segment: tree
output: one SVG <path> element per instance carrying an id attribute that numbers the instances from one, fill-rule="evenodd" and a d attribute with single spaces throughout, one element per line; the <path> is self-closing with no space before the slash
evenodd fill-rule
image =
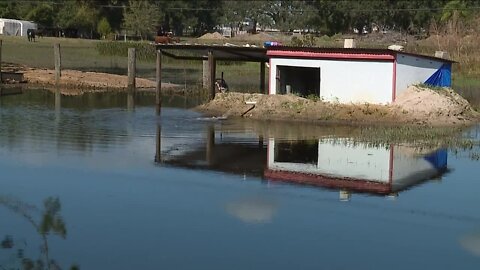
<path id="1" fill-rule="evenodd" d="M 124 18 L 124 28 L 128 31 L 130 31 L 144 39 L 153 34 L 157 28 L 160 20 L 160 12 L 157 6 L 153 4 L 146 0 L 140 0 L 138 1 L 130 0 L 128 8 L 125 9 L 123 14 Z"/>
<path id="2" fill-rule="evenodd" d="M 26 19 L 32 21 L 33 21 L 43 26 L 50 27 L 54 26 L 55 17 L 55 13 L 53 8 L 50 4 L 44 3 L 42 3 L 37 6 L 32 8 L 28 14 L 26 15 Z"/>
<path id="3" fill-rule="evenodd" d="M 66 1 L 60 9 L 57 16 L 56 21 L 56 26 L 64 29 L 68 28 L 72 28 L 78 30 L 79 36 L 83 36 L 93 38 L 98 18 L 98 10 L 94 8 L 94 6 L 86 2 L 81 1 L 79 2 L 70 1 Z"/>
<path id="4" fill-rule="evenodd" d="M 108 18 L 103 17 L 99 22 L 97 26 L 97 31 L 101 36 L 101 37 L 105 39 L 112 31 L 111 25 L 107 19 Z"/>

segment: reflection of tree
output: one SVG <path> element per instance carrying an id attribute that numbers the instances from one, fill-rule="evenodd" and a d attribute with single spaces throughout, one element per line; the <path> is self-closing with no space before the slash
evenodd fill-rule
<path id="1" fill-rule="evenodd" d="M 34 260 L 23 256 L 23 250 L 19 249 L 18 252 L 18 258 L 22 260 L 21 262 L 23 270 L 40 270 L 61 269 L 55 261 L 50 256 L 48 241 L 49 235 L 55 234 L 65 239 L 67 232 L 65 223 L 60 213 L 61 209 L 61 203 L 59 198 L 49 197 L 44 200 L 42 212 L 41 210 L 39 220 L 35 219 L 35 216 L 40 210 L 34 206 L 25 203 L 19 200 L 12 198 L 0 196 L 0 204 L 26 219 L 34 228 L 36 232 L 40 235 L 42 243 L 40 248 L 44 258 Z M 11 236 L 7 235 L 2 242 L 2 247 L 7 248 L 13 248 L 14 242 Z M 80 269 L 76 266 L 71 266 L 71 269 Z M 0 269 L 7 269 L 0 265 Z"/>

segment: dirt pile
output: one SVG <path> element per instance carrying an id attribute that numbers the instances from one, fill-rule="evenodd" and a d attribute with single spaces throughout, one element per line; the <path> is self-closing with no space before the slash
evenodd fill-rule
<path id="1" fill-rule="evenodd" d="M 215 33 L 207 33 L 198 38 L 198 39 L 207 40 L 218 40 L 227 39 L 223 35 L 217 32 L 213 32 Z"/>
<path id="2" fill-rule="evenodd" d="M 408 116 L 414 119 L 428 123 L 440 124 L 449 122 L 453 124 L 469 120 L 478 117 L 478 113 L 470 106 L 469 102 L 449 88 L 440 88 L 432 89 L 415 86 L 410 86 L 409 88 L 400 94 L 392 105 L 397 106 L 403 111 L 408 112 Z"/>
<path id="3" fill-rule="evenodd" d="M 414 124 L 436 126 L 444 126 L 473 123 L 479 119 L 479 114 L 472 109 L 466 100 L 449 89 L 434 90 L 412 87 L 400 95 L 395 103 L 390 105 L 360 104 L 345 104 L 325 102 L 318 100 L 307 99 L 292 95 L 273 95 L 230 93 L 218 94 L 214 100 L 197 108 L 197 110 L 211 116 L 240 117 L 267 120 L 288 120 L 314 122 L 324 122 L 354 124 Z"/>
<path id="4" fill-rule="evenodd" d="M 260 33 L 254 34 L 248 34 L 250 33 L 238 35 L 233 38 L 233 40 L 244 41 L 255 41 L 259 42 L 270 41 L 276 41 L 274 36 L 271 35 L 267 33 L 261 32 Z"/>

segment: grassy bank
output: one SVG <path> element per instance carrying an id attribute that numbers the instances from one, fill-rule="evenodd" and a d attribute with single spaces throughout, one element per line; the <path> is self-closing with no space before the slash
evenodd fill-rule
<path id="1" fill-rule="evenodd" d="M 40 38 L 35 42 L 28 42 L 26 38 L 3 36 L 3 61 L 39 68 L 53 68 L 53 44 L 59 42 L 62 48 L 62 62 L 63 68 L 68 69 L 113 73 L 123 75 L 127 73 L 127 48 L 136 47 L 138 51 L 137 71 L 138 76 L 152 79 L 155 75 L 154 61 L 155 57 L 153 46 L 146 42 L 107 42 L 95 40 L 56 38 Z M 476 54 L 475 42 L 471 41 L 461 46 L 461 50 L 458 49 L 458 42 L 448 41 L 440 44 L 436 38 L 430 38 L 426 40 L 410 43 L 406 47 L 407 51 L 426 54 L 432 54 L 435 50 L 446 49 L 459 64 L 454 65 L 453 83 L 455 89 L 472 103 L 475 108 L 480 109 L 480 55 Z M 256 92 L 259 88 L 259 77 L 260 69 L 258 63 L 247 63 L 235 64 L 223 62 L 218 62 L 217 77 L 220 77 L 222 72 L 232 91 Z M 163 57 L 164 81 L 192 87 L 200 85 L 202 76 L 202 63 L 198 61 L 181 61 Z M 314 39 L 315 46 L 326 47 L 336 47 L 343 46 L 343 37 L 338 35 L 333 37 L 320 37 Z M 187 39 L 181 40 L 191 44 L 198 42 L 209 44 L 227 42 L 236 43 L 247 43 L 260 45 L 262 41 L 256 39 L 252 40 L 238 38 L 234 40 L 205 40 Z M 366 39 L 358 41 L 358 47 L 387 47 L 387 41 Z M 288 45 L 289 38 L 282 37 L 281 41 Z"/>
<path id="2" fill-rule="evenodd" d="M 138 49 L 137 72 L 139 77 L 154 79 L 155 75 L 155 51 L 153 46 L 146 42 L 117 42 L 113 43 L 94 40 L 55 38 L 40 38 L 35 42 L 28 42 L 26 38 L 5 36 L 0 38 L 3 40 L 2 58 L 3 62 L 25 65 L 30 67 L 54 69 L 53 54 L 53 43 L 60 43 L 62 50 L 62 68 L 86 71 L 104 72 L 125 75 L 127 71 L 127 50 L 130 46 Z M 217 69 L 217 78 L 224 72 L 225 78 L 233 90 L 249 89 L 250 92 L 259 88 L 259 69 L 258 64 L 252 63 L 244 63 L 238 64 L 219 62 Z M 201 84 L 202 72 L 202 63 L 198 61 L 180 61 L 163 57 L 163 81 L 189 86 Z"/>

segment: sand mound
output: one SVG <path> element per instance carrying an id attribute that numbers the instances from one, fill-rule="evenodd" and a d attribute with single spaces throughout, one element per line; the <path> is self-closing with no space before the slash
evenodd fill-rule
<path id="1" fill-rule="evenodd" d="M 227 93 L 217 94 L 214 100 L 197 108 L 197 110 L 211 116 L 242 117 L 267 120 L 290 120 L 314 122 L 322 122 L 368 124 L 408 124 L 436 126 L 443 126 L 469 124 L 479 119 L 479 114 L 471 108 L 468 102 L 450 89 L 444 89 L 434 90 L 416 87 L 411 87 L 399 96 L 394 104 L 390 105 L 360 104 L 345 104 L 324 102 L 320 100 L 307 99 L 293 95 L 265 95 L 259 94 Z"/>
<path id="2" fill-rule="evenodd" d="M 213 32 L 215 33 L 207 33 L 198 38 L 198 39 L 211 40 L 218 40 L 227 39 L 223 35 L 217 32 Z"/>
<path id="3" fill-rule="evenodd" d="M 254 34 L 246 34 L 238 35 L 233 38 L 234 40 L 247 41 L 259 41 L 263 42 L 264 41 L 272 41 L 276 38 L 271 35 L 266 33 L 260 32 L 262 33 Z"/>
<path id="4" fill-rule="evenodd" d="M 85 72 L 74 70 L 62 70 L 62 74 L 60 82 L 61 89 L 63 94 L 80 94 L 94 90 L 102 91 L 109 90 L 123 90 L 127 88 L 128 82 L 128 76 L 96 72 Z M 55 85 L 55 74 L 54 70 L 42 69 L 32 69 L 23 69 L 24 76 L 28 83 L 38 85 L 51 86 Z M 136 78 L 136 83 L 138 90 L 155 88 L 155 83 L 154 81 L 142 78 Z M 167 83 L 162 83 L 162 87 L 166 89 L 175 87 L 175 85 Z"/>
<path id="5" fill-rule="evenodd" d="M 469 102 L 451 89 L 447 88 L 430 89 L 415 86 L 411 86 L 399 95 L 393 105 L 398 107 L 412 115 L 418 119 L 422 119 L 426 121 L 448 122 L 460 120 L 467 120 L 477 116 L 477 114 L 470 105 Z"/>

